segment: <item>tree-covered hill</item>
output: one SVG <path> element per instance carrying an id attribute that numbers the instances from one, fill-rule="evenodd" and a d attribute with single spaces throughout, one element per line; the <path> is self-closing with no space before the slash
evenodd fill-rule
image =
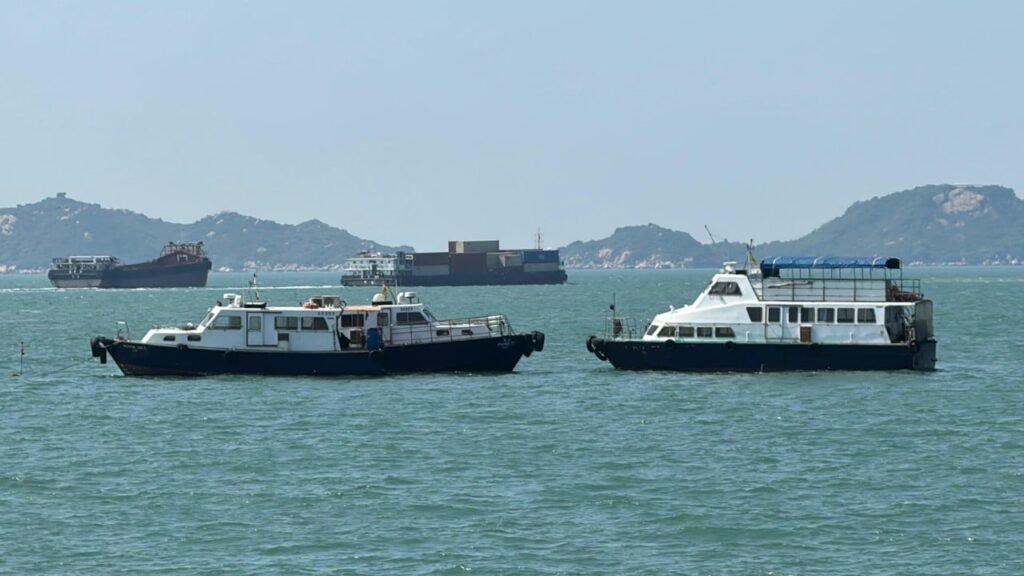
<path id="1" fill-rule="evenodd" d="M 408 247 L 390 247 L 356 237 L 345 231 L 314 220 L 295 225 L 287 225 L 230 212 L 209 216 L 190 224 L 171 223 L 126 210 L 111 209 L 74 200 L 60 194 L 37 203 L 0 210 L 0 269 L 7 270 L 46 268 L 53 257 L 72 255 L 115 255 L 125 262 L 136 262 L 155 258 L 168 241 L 202 241 L 216 269 L 339 269 L 346 257 L 360 250 L 392 251 L 396 249 L 412 250 Z"/>
<path id="2" fill-rule="evenodd" d="M 773 255 L 846 256 L 896 256 L 907 262 L 938 264 L 979 264 L 1024 263 L 1024 203 L 1011 189 L 999 186 L 947 185 L 923 186 L 855 203 L 842 215 L 824 224 L 802 238 L 785 242 L 770 242 L 754 247 L 757 258 Z M 562 258 L 570 267 L 646 267 L 673 266 L 714 267 L 727 260 L 744 261 L 744 244 L 723 242 L 701 244 L 688 234 L 649 224 L 619 228 L 609 237 L 599 240 L 572 243 L 562 249 Z"/>

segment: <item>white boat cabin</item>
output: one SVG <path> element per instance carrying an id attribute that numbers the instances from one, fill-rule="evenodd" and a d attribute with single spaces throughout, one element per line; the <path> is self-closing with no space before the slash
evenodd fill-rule
<path id="1" fill-rule="evenodd" d="M 200 348 L 239 351 L 265 351 L 269 349 L 296 352 L 366 352 L 394 346 L 404 346 L 510 335 L 513 329 L 504 315 L 452 320 L 437 320 L 417 298 L 415 292 L 401 292 L 393 303 L 386 289 L 373 296 L 373 302 L 368 305 L 348 305 L 337 296 L 314 296 L 298 306 L 268 307 L 265 302 L 245 302 L 240 294 L 224 294 L 224 302 L 218 302 L 198 325 L 160 327 L 149 330 L 140 343 L 157 346 Z"/>
<path id="2" fill-rule="evenodd" d="M 645 330 L 642 339 L 646 341 L 767 343 L 888 344 L 923 340 L 932 336 L 932 302 L 923 298 L 917 280 L 905 280 L 891 271 L 900 269 L 897 259 L 811 259 L 810 263 L 794 259 L 767 259 L 751 271 L 737 269 L 734 263 L 727 263 L 690 305 L 656 315 Z M 612 318 L 612 338 L 635 337 L 625 319 Z"/>

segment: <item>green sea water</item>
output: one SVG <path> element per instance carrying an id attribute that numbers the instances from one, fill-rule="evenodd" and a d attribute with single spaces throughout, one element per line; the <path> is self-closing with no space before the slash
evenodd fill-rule
<path id="1" fill-rule="evenodd" d="M 114 334 L 122 320 L 134 338 L 156 324 L 196 322 L 223 293 L 244 290 L 247 274 L 212 274 L 209 288 L 117 291 L 52 289 L 42 275 L 0 275 L 0 574 L 794 574 L 1024 574 L 1024 378 L 1021 374 L 1024 268 L 909 268 L 935 306 L 939 369 L 932 373 L 687 374 L 619 372 L 585 352 L 585 337 L 601 331 L 613 293 L 620 314 L 643 319 L 691 301 L 714 271 L 572 271 L 564 286 L 421 288 L 416 291 L 438 317 L 506 313 L 517 330 L 546 332 L 546 349 L 522 361 L 514 373 L 419 375 L 366 378 L 128 378 L 89 357 L 89 337 Z M 373 288 L 341 288 L 334 273 L 261 274 L 261 295 L 276 304 L 295 303 L 313 294 L 340 294 L 350 303 L 368 301 Z"/>

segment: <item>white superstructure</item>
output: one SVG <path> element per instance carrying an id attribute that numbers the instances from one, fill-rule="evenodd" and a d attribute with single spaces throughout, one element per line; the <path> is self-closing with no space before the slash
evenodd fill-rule
<path id="1" fill-rule="evenodd" d="M 765 343 L 888 344 L 932 337 L 932 303 L 923 299 L 916 281 L 905 281 L 891 272 L 899 269 L 899 263 L 891 259 L 871 265 L 842 265 L 821 259 L 820 265 L 814 262 L 804 265 L 763 264 L 748 271 L 737 269 L 734 263 L 727 263 L 690 305 L 656 315 L 647 327 L 640 339 L 646 341 Z M 635 338 L 628 322 L 624 319 L 612 318 L 612 338 Z"/>

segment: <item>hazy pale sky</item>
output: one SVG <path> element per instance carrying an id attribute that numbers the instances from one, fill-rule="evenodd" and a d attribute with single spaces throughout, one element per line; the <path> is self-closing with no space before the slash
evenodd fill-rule
<path id="1" fill-rule="evenodd" d="M 62 191 L 72 198 L 183 223 L 226 210 L 292 224 L 315 218 L 385 244 L 411 244 L 421 251 L 444 250 L 449 239 L 500 239 L 506 247 L 529 247 L 539 227 L 549 247 L 607 236 L 618 226 L 653 222 L 707 240 L 704 224 L 720 239 L 765 241 L 800 237 L 860 200 L 923 184 L 957 182 L 1018 186 L 1024 177 L 1021 141 L 1024 124 L 1024 2 L 721 2 L 466 1 L 394 2 L 10 1 L 0 5 L 0 208 L 34 202 Z"/>

